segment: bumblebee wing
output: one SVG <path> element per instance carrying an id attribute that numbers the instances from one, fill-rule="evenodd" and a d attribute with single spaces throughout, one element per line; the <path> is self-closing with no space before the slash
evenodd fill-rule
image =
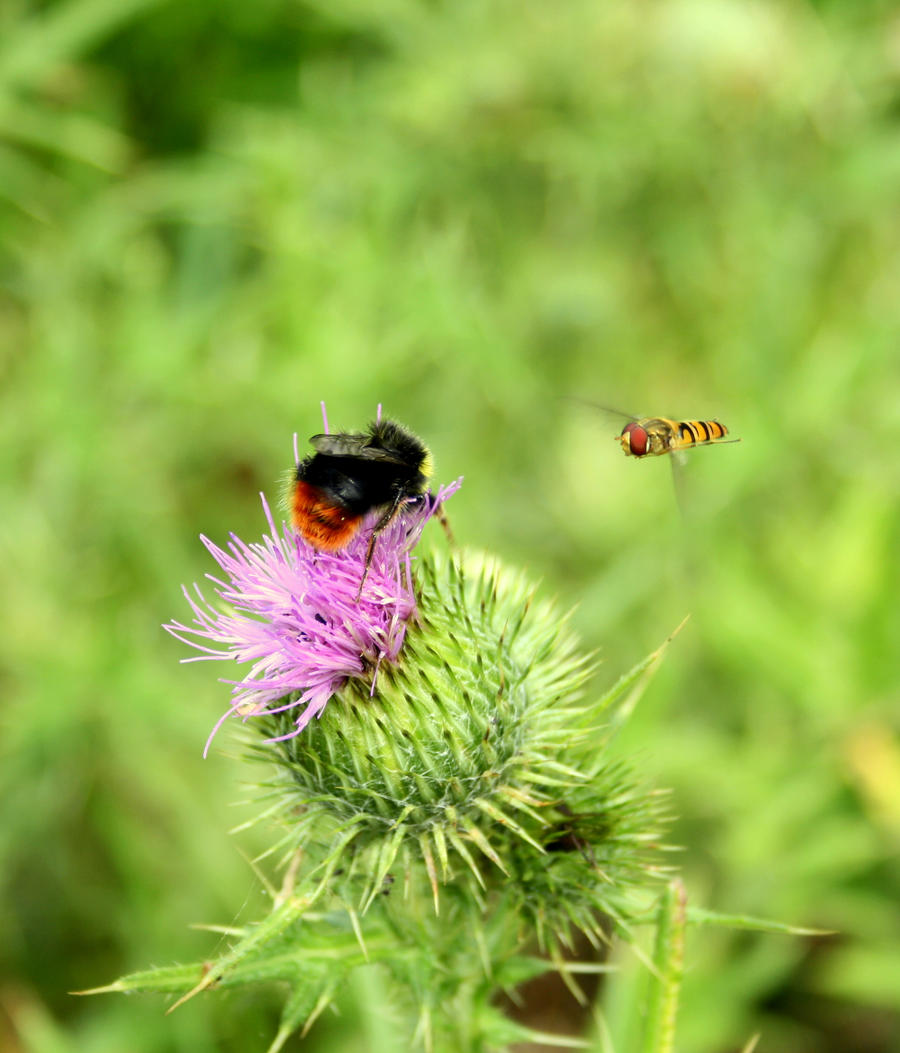
<path id="1" fill-rule="evenodd" d="M 398 464 L 404 464 L 403 460 L 392 453 L 381 448 L 368 445 L 369 436 L 362 434 L 318 434 L 310 437 L 309 442 L 317 452 L 328 456 L 341 457 L 353 457 L 366 460 Z"/>
<path id="2" fill-rule="evenodd" d="M 357 456 L 365 443 L 365 436 L 354 434 L 317 434 L 309 437 L 309 442 L 317 452 L 332 456 Z"/>

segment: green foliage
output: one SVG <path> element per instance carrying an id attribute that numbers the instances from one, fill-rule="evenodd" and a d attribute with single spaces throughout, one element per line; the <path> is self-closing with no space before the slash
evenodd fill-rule
<path id="1" fill-rule="evenodd" d="M 693 617 L 619 742 L 673 793 L 689 902 L 736 915 L 776 917 L 841 934 L 833 939 L 689 928 L 678 1027 L 682 1048 L 714 1053 L 759 1032 L 766 1052 L 842 1053 L 867 1034 L 873 1053 L 896 1046 L 898 789 L 896 673 L 898 546 L 898 203 L 896 12 L 890 3 L 665 2 L 648 5 L 504 3 L 239 5 L 13 0 L 0 13 L 0 544 L 2 731 L 0 852 L 2 1003 L 25 1049 L 245 1050 L 247 1033 L 274 1033 L 276 1002 L 202 999 L 166 1018 L 153 1000 L 73 999 L 66 994 L 150 962 L 200 958 L 208 944 L 188 924 L 229 915 L 257 885 L 221 830 L 235 819 L 233 765 L 198 756 L 223 699 L 204 667 L 177 668 L 179 649 L 156 628 L 180 606 L 177 586 L 203 570 L 196 534 L 259 533 L 257 490 L 273 495 L 290 457 L 290 431 L 319 431 L 316 403 L 325 397 L 335 423 L 356 427 L 379 402 L 430 441 L 441 478 L 467 475 L 453 511 L 456 535 L 528 567 L 578 608 L 574 627 L 604 654 L 612 680 L 691 611 Z M 688 521 L 679 525 L 665 463 L 627 463 L 612 443 L 613 426 L 569 400 L 574 394 L 639 413 L 720 417 L 743 443 L 694 453 L 686 481 Z M 359 1009 L 321 1017 L 303 1048 L 396 1047 L 371 975 L 350 987 Z M 603 995 L 615 1048 L 627 1050 L 628 960 Z M 263 848 L 252 830 L 240 842 L 251 855 Z"/>

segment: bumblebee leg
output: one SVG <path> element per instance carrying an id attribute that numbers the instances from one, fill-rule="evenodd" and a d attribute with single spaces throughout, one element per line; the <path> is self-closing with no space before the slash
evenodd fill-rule
<path id="1" fill-rule="evenodd" d="M 357 602 L 361 598 L 363 587 L 365 583 L 371 562 L 377 537 L 389 524 L 397 514 L 401 506 L 403 499 L 402 494 L 398 494 L 391 505 L 374 526 L 367 546 L 362 577 L 356 597 Z"/>
<path id="2" fill-rule="evenodd" d="M 448 543 L 451 548 L 456 548 L 455 540 L 447 517 L 442 505 L 438 505 L 435 513 L 438 520 L 445 533 Z"/>

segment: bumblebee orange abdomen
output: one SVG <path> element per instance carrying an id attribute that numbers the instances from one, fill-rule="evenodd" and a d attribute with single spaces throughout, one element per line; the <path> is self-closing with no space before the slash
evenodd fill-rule
<path id="1" fill-rule="evenodd" d="M 291 519 L 295 530 L 314 548 L 327 551 L 337 551 L 347 546 L 359 530 L 364 516 L 351 513 L 317 487 L 300 478 L 294 481 L 291 497 Z"/>

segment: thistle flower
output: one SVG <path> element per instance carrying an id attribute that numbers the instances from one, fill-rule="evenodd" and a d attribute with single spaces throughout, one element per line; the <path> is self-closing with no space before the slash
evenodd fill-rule
<path id="1" fill-rule="evenodd" d="M 232 705 L 214 726 L 204 751 L 205 756 L 214 735 L 229 716 L 252 717 L 297 711 L 290 729 L 278 738 L 297 736 L 349 679 L 366 680 L 373 694 L 380 664 L 398 659 L 409 623 L 417 615 L 410 556 L 426 524 L 443 502 L 458 489 L 461 480 L 411 503 L 378 536 L 362 593 L 359 594 L 370 530 L 365 528 L 340 552 L 314 550 L 287 525 L 277 526 L 264 494 L 261 499 L 269 529 L 260 542 L 246 543 L 233 533 L 225 549 L 201 534 L 201 540 L 224 572 L 225 579 L 207 574 L 226 610 L 207 599 L 199 585 L 183 590 L 194 617 L 191 625 L 175 620 L 163 626 L 171 635 L 205 653 L 182 661 L 223 660 L 253 664 L 240 680 L 223 680 L 232 685 Z"/>

